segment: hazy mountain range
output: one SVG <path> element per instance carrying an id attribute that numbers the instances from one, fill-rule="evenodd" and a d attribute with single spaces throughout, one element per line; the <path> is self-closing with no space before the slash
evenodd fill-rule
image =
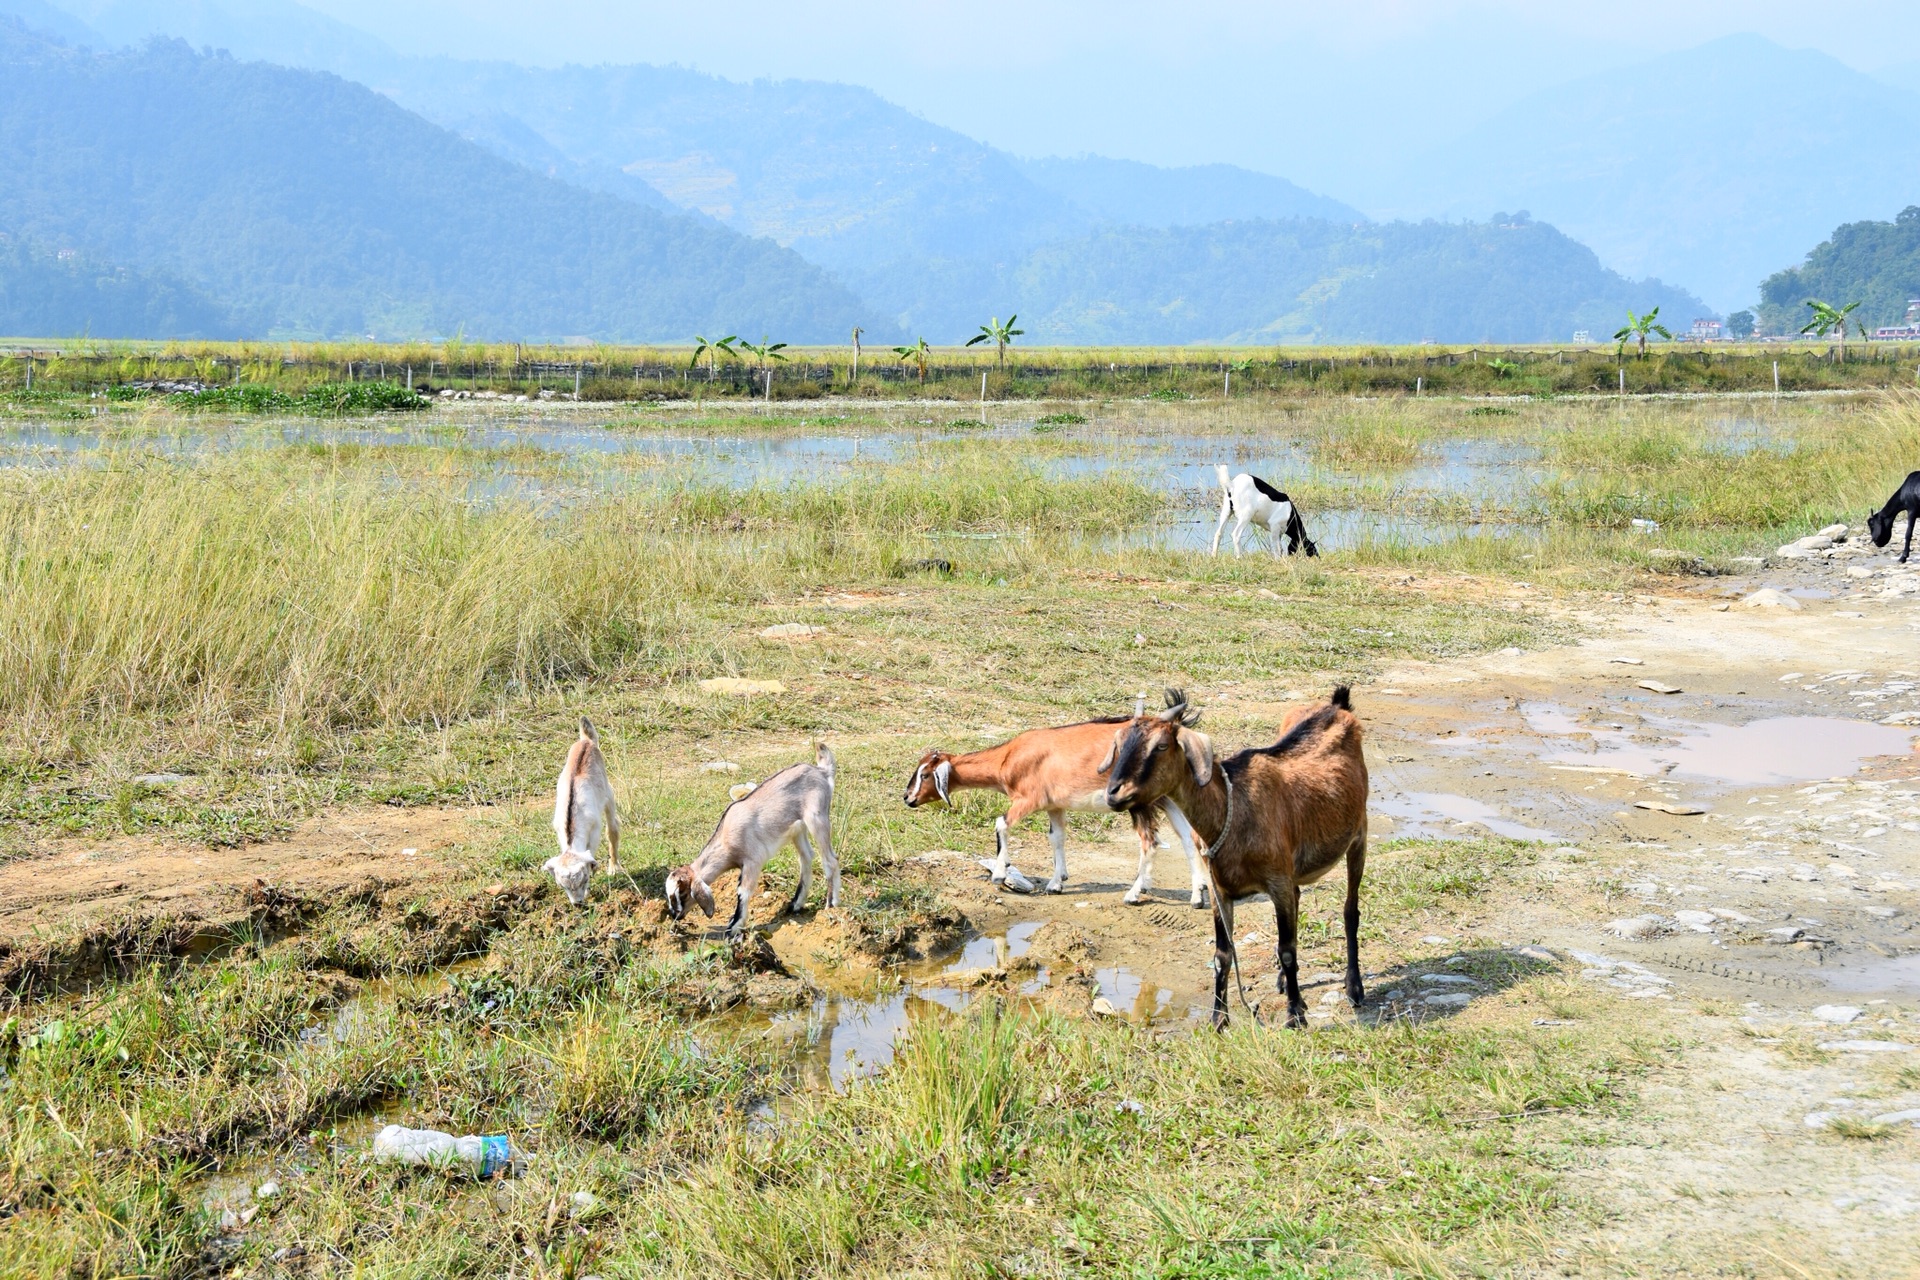
<path id="1" fill-rule="evenodd" d="M 36 71 L 41 97 L 1 84 L 0 158 L 26 189 L 0 192 L 0 230 L 204 291 L 245 327 L 277 331 L 686 338 L 698 324 L 817 341 L 860 321 L 872 335 L 957 340 L 988 315 L 1019 311 L 1031 340 L 1117 342 L 1403 340 L 1563 340 L 1577 328 L 1611 332 L 1629 306 L 1685 321 L 1716 309 L 1670 280 L 1694 285 L 1723 309 L 1753 304 L 1759 285 L 1848 218 L 1887 217 L 1916 198 L 1920 146 L 1899 127 L 1899 91 L 1828 58 L 1741 36 L 1532 97 L 1460 138 L 1433 141 L 1365 203 L 1373 215 L 1273 176 L 1222 164 L 1174 169 L 1096 156 L 1022 159 L 912 114 L 859 87 L 808 81 L 734 82 L 676 67 L 537 67 L 399 55 L 376 38 L 286 0 L 0 0 L 0 10 L 71 43 L 114 49 L 162 33 L 244 58 L 330 72 L 376 91 L 291 71 L 173 51 L 118 54 L 115 73 L 86 75 L 79 99 Z M 149 78 L 150 108 L 177 121 L 252 98 L 256 115 L 274 115 L 206 191 L 160 183 L 178 201 L 114 210 L 117 188 L 58 163 L 45 176 L 18 139 L 40 136 L 129 165 L 105 115 L 75 120 L 142 60 L 166 62 L 178 82 Z M 1809 85 L 1809 102 L 1866 102 L 1865 112 L 1738 110 L 1754 79 Z M 267 135 L 285 131 L 282 111 L 310 120 L 312 152 L 275 159 Z M 148 166 L 214 164 L 214 150 L 167 134 Z M 370 131 L 422 158 L 407 169 L 345 141 Z M 1696 97 L 1713 108 L 1676 120 L 1672 103 Z M 379 186 L 396 182 L 410 199 L 378 199 Z M 425 225 L 461 227 L 435 244 Z M 218 132 L 248 132 L 229 116 Z"/>

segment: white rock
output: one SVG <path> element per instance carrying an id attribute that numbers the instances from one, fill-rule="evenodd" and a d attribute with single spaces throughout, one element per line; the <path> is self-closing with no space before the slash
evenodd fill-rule
<path id="1" fill-rule="evenodd" d="M 1847 1024 L 1863 1016 L 1863 1011 L 1857 1007 L 1838 1005 L 1822 1005 L 1812 1010 L 1812 1016 L 1819 1021 L 1837 1024 Z"/>
<path id="2" fill-rule="evenodd" d="M 1805 1126 L 1809 1128 L 1823 1128 L 1830 1124 L 1833 1117 L 1832 1113 L 1824 1111 L 1816 1111 L 1807 1114 L 1804 1119 Z"/>
<path id="3" fill-rule="evenodd" d="M 1421 975 L 1418 980 L 1424 983 L 1434 984 L 1476 986 L 1480 985 L 1475 980 L 1463 975 L 1430 973 Z"/>
<path id="4" fill-rule="evenodd" d="M 1718 918 L 1711 911 L 1695 910 L 1679 910 L 1674 913 L 1675 921 L 1692 928 L 1710 931 L 1711 927 L 1716 923 Z"/>
<path id="5" fill-rule="evenodd" d="M 1823 528 L 1814 536 L 1827 538 L 1832 542 L 1844 542 L 1849 531 L 1849 526 L 1843 523 L 1837 523 Z"/>
<path id="6" fill-rule="evenodd" d="M 1117 1113 L 1142 1114 L 1146 1108 L 1138 1101 L 1130 1098 L 1120 1100 L 1115 1107 Z"/>
<path id="7" fill-rule="evenodd" d="M 1797 599 L 1773 588 L 1762 588 L 1745 597 L 1741 602 L 1742 607 L 1749 609 L 1776 608 L 1799 612 L 1803 607 Z"/>
<path id="8" fill-rule="evenodd" d="M 1817 1047 L 1823 1050 L 1846 1052 L 1909 1052 L 1913 1046 L 1904 1043 L 1878 1040 L 1852 1040 L 1846 1041 L 1820 1042 Z"/>
<path id="9" fill-rule="evenodd" d="M 271 1199 L 278 1195 L 281 1189 L 277 1181 L 269 1179 L 258 1186 L 254 1192 L 255 1198 L 261 1200 Z"/>
<path id="10" fill-rule="evenodd" d="M 573 1193 L 570 1199 L 570 1216 L 577 1218 L 592 1212 L 599 1204 L 599 1199 L 590 1192 L 584 1190 Z"/>
<path id="11" fill-rule="evenodd" d="M 1804 937 L 1806 932 L 1802 927 L 1786 926 L 1768 930 L 1768 936 L 1771 941 L 1784 944 L 1798 941 Z"/>
<path id="12" fill-rule="evenodd" d="M 824 633 L 826 628 L 802 623 L 783 623 L 766 627 L 758 633 L 760 638 L 773 640 L 786 639 L 803 639 Z"/>
<path id="13" fill-rule="evenodd" d="M 1893 1124 L 1912 1123 L 1920 1126 L 1920 1109 L 1909 1109 L 1882 1114 L 1873 1117 L 1873 1122 L 1877 1124 Z"/>
<path id="14" fill-rule="evenodd" d="M 1873 577 L 1875 571 L 1870 567 L 1854 565 L 1846 568 L 1846 577 L 1862 579 Z"/>
<path id="15" fill-rule="evenodd" d="M 1424 944 L 1434 946 L 1447 945 L 1453 941 L 1451 938 L 1439 935 L 1426 935 L 1419 940 Z"/>
<path id="16" fill-rule="evenodd" d="M 741 766 L 734 762 L 722 760 L 705 762 L 701 767 L 704 772 L 723 774 L 738 774 L 741 770 Z"/>
<path id="17" fill-rule="evenodd" d="M 1625 918 L 1612 921 L 1603 927 L 1606 931 L 1620 938 L 1633 940 L 1657 937 L 1667 932 L 1666 922 L 1660 917 L 1648 915 L 1639 917 Z"/>
<path id="18" fill-rule="evenodd" d="M 1472 997 L 1466 993 L 1444 993 L 1425 996 L 1421 1003 L 1426 1006 L 1445 1007 L 1461 1007 L 1469 1004 Z"/>
<path id="19" fill-rule="evenodd" d="M 1754 923 L 1754 919 L 1740 912 L 1728 909 L 1714 908 L 1711 913 L 1718 919 L 1735 923 Z"/>
<path id="20" fill-rule="evenodd" d="M 1512 953 L 1523 958 L 1543 963 L 1555 963 L 1557 959 L 1553 952 L 1544 947 L 1536 945 L 1528 945 L 1512 948 Z"/>
<path id="21" fill-rule="evenodd" d="M 1264 936 L 1257 932 L 1249 932 L 1239 939 L 1238 945 L 1243 946 L 1254 946 L 1264 942 Z"/>
<path id="22" fill-rule="evenodd" d="M 1104 996 L 1096 996 L 1091 1005 L 1091 1010 L 1096 1016 L 1113 1017 L 1119 1016 L 1118 1011 L 1108 998 Z"/>

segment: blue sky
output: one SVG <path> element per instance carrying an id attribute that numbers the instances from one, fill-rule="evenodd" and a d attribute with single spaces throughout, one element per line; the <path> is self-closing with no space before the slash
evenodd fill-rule
<path id="1" fill-rule="evenodd" d="M 803 77 L 859 83 L 938 122 L 1023 154 L 1097 152 L 1169 164 L 1224 160 L 1278 173 L 1345 198 L 1360 198 L 1411 133 L 1444 138 L 1531 91 L 1738 31 L 1753 31 L 1790 47 L 1817 48 L 1867 72 L 1920 57 L 1920 4 L 1813 6 L 1776 0 L 1696 6 L 1629 0 L 1609 4 L 1376 0 L 1309 3 L 1206 0 L 1178 4 L 1120 0 L 939 0 L 922 4 L 843 0 L 831 4 L 739 0 L 721 5 L 608 0 L 305 0 L 310 6 L 375 33 L 403 51 L 538 62 L 672 61 L 734 78 Z M 1756 86 L 1756 96 L 1776 100 L 1781 87 Z"/>

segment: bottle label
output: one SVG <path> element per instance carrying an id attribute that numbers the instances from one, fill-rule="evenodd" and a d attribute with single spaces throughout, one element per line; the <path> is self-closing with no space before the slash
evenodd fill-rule
<path id="1" fill-rule="evenodd" d="M 504 1135 L 490 1135 L 482 1137 L 483 1151 L 482 1163 L 479 1176 L 484 1179 L 491 1177 L 510 1168 L 511 1158 L 509 1139 Z"/>

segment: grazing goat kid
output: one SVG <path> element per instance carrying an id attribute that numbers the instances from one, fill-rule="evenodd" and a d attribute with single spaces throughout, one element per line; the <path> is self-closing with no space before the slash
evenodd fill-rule
<path id="1" fill-rule="evenodd" d="M 1896 515 L 1904 511 L 1908 518 L 1905 540 L 1898 562 L 1906 563 L 1910 556 L 1916 523 L 1920 523 L 1920 471 L 1911 472 L 1881 510 L 1869 516 L 1868 527 L 1871 540 L 1875 547 L 1886 547 L 1890 542 Z"/>
<path id="2" fill-rule="evenodd" d="M 1110 813 L 1105 775 L 1112 761 L 1114 734 L 1139 716 L 1105 718 L 1073 725 L 1030 730 L 996 746 L 959 756 L 933 747 L 922 755 L 905 791 L 904 802 L 910 809 L 934 802 L 950 803 L 952 792 L 963 789 L 995 790 L 1009 797 L 1008 811 L 995 823 L 996 855 L 990 869 L 994 884 L 1005 884 L 1009 873 L 1009 830 L 1037 811 L 1047 812 L 1054 860 L 1053 877 L 1045 884 L 1049 893 L 1061 893 L 1068 876 L 1065 852 L 1065 814 L 1070 811 Z M 1140 874 L 1123 899 L 1131 905 L 1142 901 L 1151 884 L 1152 813 L 1134 810 L 1129 813 L 1142 844 Z M 1182 839 L 1191 877 L 1190 903 L 1197 908 L 1205 904 L 1205 880 L 1186 819 L 1171 810 L 1168 818 Z M 1149 719 L 1188 717 L 1184 696 L 1168 691 L 1168 709 Z"/>
<path id="3" fill-rule="evenodd" d="M 1238 968 L 1233 936 L 1235 901 L 1265 892 L 1273 901 L 1278 936 L 1279 986 L 1287 998 L 1288 1026 L 1304 1026 L 1306 1007 L 1299 990 L 1296 949 L 1300 887 L 1316 882 L 1344 860 L 1347 883 L 1344 918 L 1347 952 L 1345 990 L 1356 1009 L 1365 999 L 1359 963 L 1359 897 L 1366 853 L 1368 782 L 1359 720 L 1352 714 L 1349 688 L 1340 685 L 1326 704 L 1298 720 L 1272 747 L 1245 750 L 1220 763 L 1225 799 L 1223 828 L 1209 849 L 1208 868 L 1215 897 L 1214 1026 L 1226 1026 L 1229 970 Z"/>
<path id="4" fill-rule="evenodd" d="M 816 764 L 797 764 L 777 772 L 730 803 L 702 852 L 690 863 L 669 873 L 665 887 L 668 912 L 675 920 L 684 919 L 691 904 L 697 903 L 709 918 L 715 910 L 711 884 L 729 870 L 739 870 L 736 908 L 727 928 L 729 938 L 741 935 L 765 863 L 789 840 L 797 850 L 800 865 L 799 884 L 786 909 L 790 914 L 804 909 L 809 893 L 816 845 L 827 882 L 826 906 L 839 906 L 840 876 L 830 831 L 835 767 L 834 755 L 825 744 L 816 744 Z"/>
<path id="5" fill-rule="evenodd" d="M 1287 542 L 1285 554 L 1294 555 L 1304 542 L 1306 556 L 1317 557 L 1317 547 L 1307 535 L 1302 519 L 1289 496 L 1258 477 L 1244 472 L 1230 477 L 1227 466 L 1217 463 L 1216 471 L 1224 493 L 1220 516 L 1211 544 L 1211 554 L 1217 555 L 1221 537 L 1230 514 L 1237 520 L 1231 541 L 1235 555 L 1240 555 L 1242 537 L 1251 524 L 1267 529 L 1273 555 L 1277 558 L 1282 554 L 1280 539 L 1284 532 Z"/>
<path id="6" fill-rule="evenodd" d="M 610 844 L 612 873 L 619 873 L 618 851 L 620 831 L 615 802 L 596 734 L 588 718 L 580 719 L 580 736 L 572 746 L 557 780 L 553 824 L 561 852 L 543 865 L 574 906 L 586 905 L 590 875 L 596 863 L 595 851 L 604 832 Z"/>

